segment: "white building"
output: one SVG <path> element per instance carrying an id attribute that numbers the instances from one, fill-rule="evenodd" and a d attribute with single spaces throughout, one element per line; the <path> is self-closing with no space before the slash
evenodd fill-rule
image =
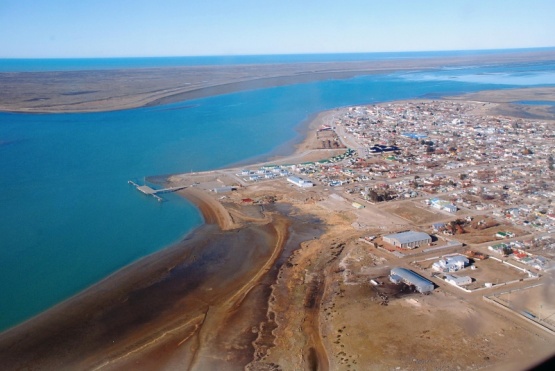
<path id="1" fill-rule="evenodd" d="M 472 278 L 468 276 L 463 276 L 461 277 L 453 275 L 447 275 L 446 274 L 445 279 L 446 282 L 455 286 L 463 286 L 468 285 L 472 283 Z"/>
<path id="2" fill-rule="evenodd" d="M 302 188 L 306 188 L 314 186 L 314 183 L 310 181 L 294 176 L 289 176 L 286 180 Z"/>
<path id="3" fill-rule="evenodd" d="M 439 210 L 442 210 L 447 211 L 451 213 L 455 213 L 457 211 L 457 207 L 449 201 L 443 200 L 437 198 L 433 198 L 429 201 L 431 206 Z"/>
<path id="4" fill-rule="evenodd" d="M 441 272 L 455 272 L 469 265 L 469 259 L 461 255 L 454 256 L 450 256 L 433 263 L 432 268 L 433 270 Z"/>

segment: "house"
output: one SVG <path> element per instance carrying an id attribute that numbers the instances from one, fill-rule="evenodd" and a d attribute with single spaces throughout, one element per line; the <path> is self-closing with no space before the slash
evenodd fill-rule
<path id="1" fill-rule="evenodd" d="M 442 210 L 454 213 L 457 211 L 457 207 L 449 201 L 443 200 L 437 198 L 433 198 L 429 200 L 430 205 L 435 208 L 439 210 Z"/>
<path id="2" fill-rule="evenodd" d="M 501 231 L 496 233 L 495 237 L 500 238 L 510 238 L 515 237 L 515 234 L 512 232 L 505 232 Z"/>
<path id="3" fill-rule="evenodd" d="M 444 223 L 435 223 L 431 225 L 434 232 L 437 232 L 443 230 L 446 226 L 446 224 Z"/>
<path id="4" fill-rule="evenodd" d="M 454 255 L 456 256 L 451 256 L 443 258 L 436 262 L 432 264 L 432 269 L 436 271 L 443 272 L 454 272 L 464 268 L 469 265 L 469 259 L 464 256 L 460 255 Z"/>

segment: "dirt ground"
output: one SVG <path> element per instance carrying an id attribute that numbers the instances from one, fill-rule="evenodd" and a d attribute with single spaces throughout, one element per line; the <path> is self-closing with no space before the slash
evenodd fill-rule
<path id="1" fill-rule="evenodd" d="M 281 366 L 282 370 L 307 368 L 309 360 L 304 353 L 293 355 L 289 350 L 299 346 L 296 342 L 300 333 L 304 333 L 307 321 L 311 321 L 306 299 L 315 285 L 323 289 L 319 310 L 320 335 L 331 370 L 402 369 L 418 370 L 441 369 L 479 369 L 517 358 L 524 358 L 532 354 L 541 354 L 540 349 L 545 349 L 544 335 L 531 334 L 495 313 L 485 311 L 438 288 L 430 295 L 402 291 L 397 287 L 386 282 L 391 262 L 375 256 L 368 244 L 336 238 L 326 248 L 314 242 L 302 249 L 292 261 L 292 265 L 282 268 L 282 277 L 296 277 L 296 281 L 287 286 L 276 285 L 287 294 L 276 298 L 275 308 L 280 308 L 275 346 L 266 351 L 264 361 Z M 319 272 L 324 261 L 328 265 L 324 280 Z M 375 287 L 369 283 L 370 278 L 386 284 Z M 280 307 L 280 297 L 288 305 Z"/>
<path id="2" fill-rule="evenodd" d="M 464 275 L 468 275 L 475 279 L 478 286 L 483 287 L 485 283 L 499 284 L 516 280 L 527 278 L 528 274 L 493 259 L 486 259 L 484 260 L 477 261 L 473 264 L 478 268 L 475 270 L 465 269 Z M 471 285 L 469 289 L 473 288 Z"/>
<path id="3" fill-rule="evenodd" d="M 380 209 L 401 217 L 416 225 L 427 226 L 432 223 L 454 219 L 456 216 L 434 211 L 422 205 L 415 205 L 415 203 L 411 201 L 403 201 L 399 202 L 391 203 L 380 206 Z"/>
<path id="4" fill-rule="evenodd" d="M 440 369 L 445 370 L 494 368 L 501 363 L 534 359 L 544 354 L 555 345 L 553 338 L 546 334 L 532 333 L 513 323 L 493 308 L 483 305 L 478 298 L 478 306 L 438 287 L 430 296 L 415 293 L 388 283 L 389 270 L 397 264 L 397 259 L 384 257 L 368 244 L 358 241 L 360 234 L 346 224 L 342 212 L 332 213 L 318 201 L 299 206 L 309 208 L 311 212 L 327 221 L 328 231 L 317 240 L 305 243 L 280 270 L 279 279 L 273 287 L 269 316 L 275 318 L 271 344 L 261 342 L 254 362 L 249 365 L 249 370 L 329 369 L 334 370 L 387 370 L 398 369 L 423 370 Z M 385 284 L 377 286 L 370 284 L 371 279 Z"/>
<path id="5" fill-rule="evenodd" d="M 555 296 L 555 286 L 551 283 L 549 283 L 521 290 L 516 290 L 499 295 L 497 297 L 504 301 L 515 310 L 520 311 L 525 311 L 532 314 L 540 320 L 546 322 L 555 327 L 555 300 L 553 299 Z"/>
<path id="6" fill-rule="evenodd" d="M 525 234 L 527 234 L 518 228 L 508 225 L 500 225 L 495 227 L 487 228 L 482 230 L 470 229 L 466 230 L 469 233 L 459 234 L 453 237 L 462 242 L 469 244 L 479 244 L 489 242 L 501 243 L 504 240 L 494 236 L 499 232 L 510 232 L 514 233 L 516 238 Z"/>

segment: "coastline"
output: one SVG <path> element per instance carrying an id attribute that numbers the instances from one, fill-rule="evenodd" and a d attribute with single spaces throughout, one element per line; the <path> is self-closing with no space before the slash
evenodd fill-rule
<path id="1" fill-rule="evenodd" d="M 0 95 L 0 111 L 16 113 L 45 113 L 100 112 L 155 106 L 241 91 L 333 79 L 344 79 L 357 76 L 396 71 L 410 71 L 449 67 L 460 67 L 468 65 L 515 64 L 531 61 L 551 61 L 555 59 L 555 51 L 517 52 L 512 51 L 493 55 L 481 54 L 470 56 L 431 58 L 380 60 L 351 62 L 333 62 L 251 65 L 201 66 L 85 71 L 47 72 L 28 72 L 0 73 L 0 81 L 4 87 Z M 78 91 L 71 87 L 79 87 Z"/>
<path id="2" fill-rule="evenodd" d="M 264 319 L 272 305 L 283 305 L 283 300 L 269 304 L 271 298 L 280 297 L 279 290 L 299 273 L 280 269 L 282 263 L 309 264 L 325 242 L 311 241 L 313 231 L 306 226 L 304 232 L 291 233 L 291 225 L 303 217 L 311 218 L 311 203 L 296 211 L 267 207 L 270 217 L 261 215 L 256 208 L 222 204 L 214 195 L 195 189 L 188 189 L 179 193 L 200 210 L 205 222 L 178 243 L 131 264 L 77 295 L 32 319 L 0 334 L 0 349 L 11 349 L 10 354 L 0 354 L 0 360 L 7 366 L 50 368 L 61 365 L 65 367 L 115 369 L 129 367 L 138 362 L 147 369 L 180 367 L 200 369 L 220 364 L 221 360 L 211 359 L 212 355 L 224 350 L 233 354 L 233 361 L 243 366 L 252 360 L 252 354 L 257 354 L 267 347 L 271 331 L 241 332 L 241 348 L 229 351 L 226 347 L 237 328 L 233 327 L 237 319 L 244 328 L 261 322 L 272 323 L 272 319 Z M 310 152 L 316 138 L 314 131 L 333 113 L 334 109 L 321 112 L 297 127 L 304 135 L 304 139 L 290 148 L 295 151 L 288 156 L 272 157 L 268 160 L 306 160 L 323 152 Z M 315 306 L 311 317 L 299 325 L 311 338 L 302 346 L 304 358 L 310 353 L 324 369 L 325 351 L 318 329 L 317 316 L 319 308 Z M 310 222 L 323 232 L 334 225 L 334 219 L 327 220 L 323 217 L 317 222 Z M 260 243 L 257 251 L 242 251 L 246 241 Z M 227 326 L 230 330 L 216 336 L 217 329 Z M 210 267 L 221 258 L 226 266 Z M 333 237 L 351 233 L 340 229 Z M 80 344 L 73 344 L 75 338 L 84 339 Z M 231 256 L 240 250 L 245 255 Z M 552 100 L 555 88 L 549 88 Z M 312 196 L 302 194 L 307 200 Z"/>
<path id="3" fill-rule="evenodd" d="M 10 352 L 0 352 L 0 360 L 5 367 L 16 369 L 32 363 L 33 367 L 50 369 L 62 364 L 66 367 L 88 368 L 104 367 L 108 364 L 97 364 L 98 360 L 107 359 L 111 362 L 127 361 L 129 356 L 125 350 L 146 347 L 150 350 L 153 343 L 173 341 L 191 332 L 205 321 L 208 309 L 241 301 L 250 290 L 261 273 L 265 273 L 281 251 L 287 235 L 287 222 L 282 219 L 237 228 L 230 216 L 221 205 L 201 191 L 186 190 L 181 193 L 202 212 L 206 223 L 189 233 L 181 242 L 134 262 L 80 293 L 27 321 L 7 330 L 0 335 L 0 349 L 10 349 Z M 245 239 L 259 245 L 254 251 L 243 251 L 242 246 Z M 81 342 L 73 341 L 77 336 Z"/>
<path id="4" fill-rule="evenodd" d="M 259 228 L 268 229 L 266 238 L 277 238 L 279 242 L 271 245 L 276 246 L 269 262 L 275 262 L 287 239 L 288 219 L 279 213 L 270 218 L 259 218 L 245 215 L 239 210 L 231 210 L 205 191 L 190 188 L 177 192 L 198 208 L 204 219 L 203 224 L 189 233 L 179 242 L 138 260 L 115 272 L 101 281 L 30 319 L 5 331 L 0 334 L 0 349 L 12 349 L 12 353 L 0 355 L 0 359 L 5 365 L 22 366 L 31 353 L 39 366 L 49 368 L 50 362 L 60 362 L 56 356 L 51 357 L 52 349 L 74 348 L 74 354 L 86 353 L 102 346 L 113 333 L 107 333 L 77 345 L 69 344 L 77 332 L 86 339 L 85 333 L 95 333 L 109 321 L 116 328 L 118 320 L 108 319 L 108 315 L 125 310 L 125 304 L 134 296 L 140 301 L 148 300 L 153 289 L 161 282 L 172 285 L 172 272 L 196 264 L 203 250 L 216 247 L 227 231 L 233 234 L 243 233 L 248 234 Z M 321 112 L 300 123 L 296 129 L 300 135 L 295 143 L 283 147 L 289 154 L 281 153 L 276 157 L 273 152 L 266 155 L 265 159 L 307 158 L 307 150 L 314 145 L 315 131 L 333 110 Z M 153 328 L 147 338 L 167 337 L 167 327 L 175 328 L 177 313 L 172 313 L 158 323 L 158 328 Z M 186 323 L 179 325 L 180 331 L 189 332 L 198 327 L 201 320 L 206 318 L 198 307 L 189 313 Z M 118 349 L 130 347 L 143 347 L 139 344 L 145 341 L 143 336 L 134 334 L 140 341 L 133 337 L 123 340 Z M 132 318 L 148 315 L 139 310 L 135 315 L 128 318 L 119 317 L 119 321 L 125 323 L 128 330 L 137 329 Z M 64 359 L 64 364 L 84 366 L 79 359 Z M 295 250 L 300 242 L 295 240 L 293 247 L 289 246 L 288 251 Z M 30 331 L 34 334 L 32 338 L 22 341 Z M 120 359 L 120 352 L 114 352 L 113 360 Z M 259 275 L 271 269 L 270 267 L 257 271 Z M 254 259 L 249 262 L 256 266 L 260 259 Z M 242 244 L 240 239 L 231 245 L 238 246 Z M 166 307 L 174 307 L 165 299 Z M 52 339 L 53 331 L 59 334 Z M 95 322 L 94 318 L 100 318 L 100 323 Z M 275 272 L 280 267 L 273 267 Z M 128 360 L 127 355 L 121 360 Z"/>
<path id="5" fill-rule="evenodd" d="M 317 135 L 316 130 L 322 125 L 327 124 L 333 112 L 341 108 L 340 106 L 332 109 L 327 110 L 316 113 L 309 116 L 298 124 L 294 129 L 297 134 L 294 138 L 278 146 L 274 149 L 267 153 L 259 155 L 225 166 L 225 168 L 233 168 L 256 164 L 266 164 L 287 159 L 298 161 L 303 158 L 305 160 L 299 161 L 311 161 L 315 159 L 320 159 L 322 152 L 318 151 L 314 156 L 309 155 L 317 146 Z M 338 150 L 330 150 L 331 153 L 342 153 L 343 149 Z"/>

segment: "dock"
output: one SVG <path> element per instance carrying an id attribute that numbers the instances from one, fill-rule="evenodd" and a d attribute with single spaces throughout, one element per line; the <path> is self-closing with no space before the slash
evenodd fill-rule
<path id="1" fill-rule="evenodd" d="M 165 193 L 174 192 L 183 189 L 187 188 L 187 186 L 179 186 L 161 189 L 154 189 L 149 186 L 145 185 L 141 186 L 134 182 L 130 180 L 129 179 L 128 184 L 133 185 L 137 190 L 146 195 L 150 195 L 152 196 L 160 202 L 164 201 L 163 198 L 159 197 L 158 194 Z"/>

